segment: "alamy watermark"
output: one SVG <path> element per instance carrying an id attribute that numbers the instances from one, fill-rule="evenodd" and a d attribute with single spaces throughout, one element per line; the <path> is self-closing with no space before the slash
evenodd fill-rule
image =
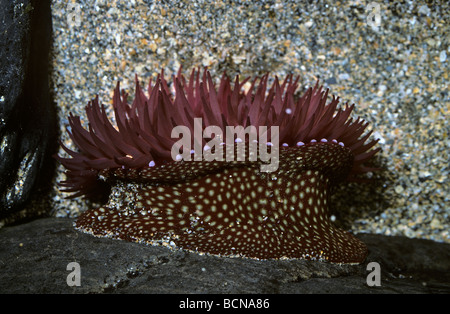
<path id="1" fill-rule="evenodd" d="M 67 22 L 70 27 L 75 27 L 73 26 L 79 27 L 81 24 L 81 5 L 78 3 L 73 3 L 69 2 L 67 5 L 66 10 L 68 11 L 67 18 Z"/>
<path id="2" fill-rule="evenodd" d="M 67 271 L 71 271 L 67 277 L 66 282 L 68 286 L 81 286 L 81 268 L 79 263 L 75 262 L 72 262 L 67 265 L 66 269 Z"/>
<path id="3" fill-rule="evenodd" d="M 258 130 L 255 126 L 226 126 L 225 132 L 218 126 L 208 126 L 202 131 L 202 118 L 194 118 L 194 134 L 192 135 L 190 129 L 186 126 L 177 126 L 172 129 L 171 138 L 181 138 L 172 147 L 171 152 L 171 156 L 174 161 L 178 161 L 182 160 L 187 161 L 242 161 L 261 161 L 260 171 L 265 172 L 273 172 L 277 170 L 279 165 L 279 126 L 271 126 L 269 130 L 266 126 L 259 126 Z M 212 139 L 202 147 L 203 140 L 208 138 Z M 270 140 L 268 140 L 268 135 L 270 129 Z M 247 136 L 249 141 L 244 141 Z M 190 144 L 194 142 L 194 147 Z"/>
<path id="4" fill-rule="evenodd" d="M 372 271 L 367 275 L 366 279 L 366 282 L 369 287 L 380 286 L 381 286 L 381 271 L 380 264 L 376 262 L 370 262 L 369 264 L 368 262 L 366 269 L 368 271 Z"/>
<path id="5" fill-rule="evenodd" d="M 375 2 L 371 2 L 367 5 L 366 10 L 367 14 L 368 12 L 366 19 L 367 24 L 373 28 L 374 30 L 378 30 L 378 26 L 379 28 L 381 24 L 381 7 L 379 3 Z"/>
<path id="6" fill-rule="evenodd" d="M 366 276 L 366 284 L 370 287 L 377 287 L 381 286 L 381 268 L 379 263 L 375 262 L 371 262 L 366 265 L 366 270 L 371 272 Z M 70 262 L 66 268 L 67 271 L 71 271 L 67 277 L 66 280 L 67 285 L 71 287 L 76 286 L 78 287 L 81 286 L 81 268 L 79 263 L 75 262 Z"/>

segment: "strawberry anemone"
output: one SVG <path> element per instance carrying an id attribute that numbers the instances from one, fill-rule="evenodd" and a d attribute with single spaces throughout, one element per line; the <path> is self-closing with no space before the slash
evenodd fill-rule
<path id="1" fill-rule="evenodd" d="M 327 105 L 328 92 L 317 84 L 298 97 L 299 79 L 289 75 L 282 81 L 265 75 L 259 78 L 240 80 L 238 75 L 232 82 L 225 73 L 216 85 L 207 69 L 192 71 L 188 79 L 179 72 L 169 85 L 162 73 L 148 83 L 146 95 L 137 78 L 133 103 L 128 103 L 128 94 L 117 85 L 113 96 L 114 124 L 110 120 L 104 106 L 99 104 L 98 96 L 86 105 L 87 129 L 83 126 L 80 117 L 70 114 L 67 131 L 78 152 L 61 145 L 69 157 L 55 156 L 66 168 L 66 180 L 60 183 L 64 191 L 72 193 L 71 197 L 109 195 L 107 205 L 83 213 L 75 225 L 78 229 L 95 235 L 156 244 L 169 244 L 174 247 L 202 253 L 263 259 L 280 258 L 303 258 L 325 260 L 340 263 L 361 263 L 367 254 L 365 245 L 349 233 L 333 226 L 328 215 L 329 195 L 334 185 L 346 180 L 355 180 L 363 173 L 374 170 L 367 163 L 381 148 L 373 148 L 378 140 L 368 140 L 372 132 L 365 132 L 368 125 L 363 119 L 350 117 L 355 105 L 339 107 L 339 97 L 333 96 Z M 260 171 L 261 160 L 251 161 L 207 160 L 203 157 L 194 161 L 189 157 L 208 150 L 217 151 L 221 146 L 236 149 L 215 132 L 217 146 L 211 150 L 211 135 L 191 139 L 190 145 L 197 150 L 188 150 L 174 158 L 173 147 L 179 143 L 179 138 L 173 136 L 173 130 L 181 125 L 193 135 L 197 127 L 203 129 L 213 126 L 222 131 L 231 126 L 242 126 L 234 135 L 232 144 L 257 142 L 277 154 L 278 167 L 272 173 Z M 253 133 L 262 127 L 266 128 L 268 136 L 254 140 Z M 266 139 L 277 135 L 276 143 Z M 271 127 L 277 127 L 276 135 Z"/>

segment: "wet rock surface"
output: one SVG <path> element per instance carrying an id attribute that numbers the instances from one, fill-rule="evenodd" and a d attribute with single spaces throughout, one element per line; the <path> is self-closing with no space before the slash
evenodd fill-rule
<path id="1" fill-rule="evenodd" d="M 426 240 L 366 234 L 357 235 L 368 245 L 370 252 L 366 262 L 360 265 L 339 265 L 310 261 L 262 261 L 234 258 L 222 258 L 170 250 L 164 247 L 155 247 L 134 243 L 94 237 L 75 231 L 72 225 L 74 220 L 63 218 L 46 218 L 19 225 L 0 228 L 0 292 L 15 293 L 270 293 L 450 293 L 450 245 Z M 380 266 L 380 286 L 368 286 L 366 278 L 374 269 L 366 270 L 368 262 L 377 262 Z M 67 279 L 74 269 L 66 267 L 71 261 L 80 264 L 80 286 L 68 286 Z"/>
<path id="2" fill-rule="evenodd" d="M 14 212 L 21 210 L 34 191 L 51 177 L 51 171 L 43 174 L 43 169 L 51 166 L 49 149 L 56 146 L 56 119 L 50 96 L 48 79 L 49 57 L 51 42 L 51 22 L 50 1 L 23 0 L 19 1 L 0 0 L 0 178 L 0 218 L 4 218 Z"/>

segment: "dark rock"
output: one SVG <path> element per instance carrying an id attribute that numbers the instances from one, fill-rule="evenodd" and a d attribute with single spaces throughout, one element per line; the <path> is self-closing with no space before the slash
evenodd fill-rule
<path id="1" fill-rule="evenodd" d="M 368 246 L 370 252 L 366 263 L 359 265 L 340 265 L 311 261 L 262 261 L 234 258 L 221 258 L 171 250 L 166 248 L 95 237 L 75 231 L 72 226 L 73 219 L 47 218 L 20 225 L 0 228 L 0 293 L 208 293 L 450 293 L 450 245 L 426 240 L 365 234 L 358 235 Z M 368 287 L 366 278 L 369 273 L 366 269 L 368 262 L 378 262 L 381 268 L 381 286 Z M 81 270 L 81 286 L 68 287 L 66 280 L 73 269 L 66 270 L 70 262 L 78 262 Z"/>
<path id="2" fill-rule="evenodd" d="M 50 0 L 22 0 L 18 1 L 0 0 L 0 144 L 0 219 L 23 208 L 36 186 L 49 181 L 52 177 L 47 173 L 42 176 L 42 170 L 49 158 L 49 150 L 55 142 L 55 133 L 56 120 L 49 93 L 49 55 L 51 44 L 51 21 Z"/>

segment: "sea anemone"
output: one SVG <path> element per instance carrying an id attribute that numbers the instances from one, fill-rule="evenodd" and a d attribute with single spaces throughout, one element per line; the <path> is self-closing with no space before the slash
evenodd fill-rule
<path id="1" fill-rule="evenodd" d="M 303 258 L 325 260 L 340 263 L 358 263 L 363 261 L 368 253 L 365 245 L 350 234 L 333 226 L 328 215 L 329 192 L 334 185 L 345 180 L 355 179 L 362 173 L 374 170 L 366 164 L 379 149 L 372 149 L 378 140 L 368 141 L 371 132 L 364 133 L 368 125 L 364 120 L 349 117 L 355 105 L 338 108 L 339 98 L 335 97 L 327 104 L 328 93 L 317 83 L 300 97 L 296 95 L 299 79 L 289 75 L 281 82 L 266 75 L 252 80 L 235 78 L 233 84 L 225 73 L 216 87 L 209 71 L 192 70 L 188 80 L 179 72 L 169 85 L 162 74 L 148 84 L 148 98 L 136 78 L 135 98 L 131 104 L 127 103 L 128 96 L 117 83 L 113 98 L 113 105 L 116 127 L 110 122 L 105 107 L 99 104 L 98 96 L 86 105 L 86 113 L 89 123 L 85 130 L 79 117 L 70 114 L 68 134 L 80 152 L 61 146 L 70 158 L 56 157 L 65 166 L 67 179 L 60 184 L 66 192 L 73 192 L 72 197 L 84 195 L 90 197 L 109 193 L 107 205 L 83 213 L 76 223 L 77 229 L 96 235 L 155 244 L 164 244 L 187 250 L 224 256 L 238 256 L 261 259 L 280 258 Z M 217 153 L 221 146 L 236 153 L 240 142 L 249 145 L 253 142 L 263 145 L 271 152 L 276 152 L 277 166 L 273 172 L 260 170 L 267 160 L 249 160 L 250 155 L 244 160 L 206 160 L 202 152 Z M 212 126 L 216 127 L 209 136 L 194 137 L 180 145 L 180 138 L 173 135 L 173 129 L 181 126 L 192 134 Z M 234 135 L 231 146 L 217 130 L 224 130 L 230 126 L 241 126 Z M 254 134 L 261 126 L 266 135 Z"/>

